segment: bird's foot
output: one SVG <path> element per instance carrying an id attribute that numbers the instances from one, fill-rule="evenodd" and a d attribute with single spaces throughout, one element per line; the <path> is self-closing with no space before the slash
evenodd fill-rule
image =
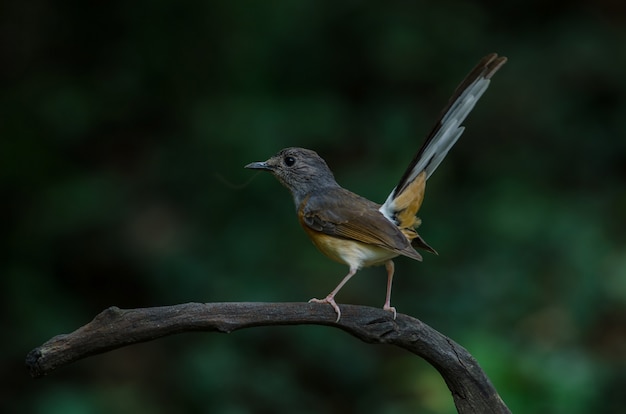
<path id="1" fill-rule="evenodd" d="M 391 306 L 389 305 L 391 304 L 386 304 L 383 306 L 383 310 L 392 312 L 393 314 L 393 319 L 395 320 L 397 316 L 396 308 Z"/>
<path id="2" fill-rule="evenodd" d="M 332 306 L 335 311 L 337 315 L 337 318 L 335 322 L 339 322 L 341 316 L 341 312 L 339 307 L 335 301 L 333 296 L 330 295 L 323 299 L 321 299 L 313 298 L 309 300 L 309 303 L 326 303 Z"/>

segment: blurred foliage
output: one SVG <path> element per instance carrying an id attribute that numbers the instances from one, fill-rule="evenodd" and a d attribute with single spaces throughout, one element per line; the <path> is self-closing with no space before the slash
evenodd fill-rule
<path id="1" fill-rule="evenodd" d="M 626 5 L 614 1 L 550 3 L 535 1 L 485 2 L 229 1 L 86 2 L 33 0 L 2 4 L 0 147 L 3 231 L 0 291 L 3 327 L 0 400 L 5 412 L 65 414 L 92 413 L 450 413 L 455 411 L 445 384 L 429 364 L 399 350 L 363 344 L 339 331 L 320 327 L 265 328 L 222 335 L 188 334 L 139 345 L 82 361 L 35 382 L 22 366 L 26 353 L 52 336 L 74 330 L 108 306 L 143 307 L 194 301 L 302 301 L 328 293 L 348 270 L 317 253 L 298 226 L 290 195 L 270 176 L 242 169 L 247 162 L 265 159 L 284 146 L 315 148 L 328 161 L 343 186 L 378 201 L 385 199 L 456 85 L 479 58 L 494 50 L 510 58 L 466 123 L 467 131 L 429 183 L 420 233 L 441 253 L 419 263 L 399 258 L 393 299 L 398 311 L 419 317 L 473 352 L 513 412 L 552 413 L 615 412 L 626 405 L 626 164 Z M 366 268 L 341 291 L 338 301 L 381 306 L 384 296 L 384 270 Z"/>

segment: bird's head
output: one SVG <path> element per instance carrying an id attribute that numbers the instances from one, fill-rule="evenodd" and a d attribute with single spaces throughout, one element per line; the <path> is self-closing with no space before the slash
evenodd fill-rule
<path id="1" fill-rule="evenodd" d="M 302 148 L 293 147 L 283 149 L 266 161 L 249 163 L 245 168 L 269 171 L 286 187 L 290 190 L 298 206 L 303 198 L 312 191 L 338 186 L 331 171 L 324 160 L 314 151 Z"/>

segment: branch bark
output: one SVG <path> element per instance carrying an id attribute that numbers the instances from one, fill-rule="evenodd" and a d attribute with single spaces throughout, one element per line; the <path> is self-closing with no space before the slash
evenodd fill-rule
<path id="1" fill-rule="evenodd" d="M 389 344 L 398 346 L 423 358 L 439 371 L 451 392 L 459 413 L 511 413 L 484 372 L 468 351 L 447 337 L 415 318 L 400 313 L 394 321 L 390 313 L 376 308 L 342 304 L 342 318 L 338 323 L 334 323 L 336 316 L 331 307 L 312 303 L 187 303 L 179 305 L 125 310 L 115 307 L 108 308 L 99 314 L 89 323 L 69 334 L 56 336 L 27 354 L 26 363 L 32 377 L 41 377 L 58 368 L 86 357 L 129 345 L 183 332 L 198 331 L 229 333 L 239 329 L 258 326 L 313 324 L 335 326 L 368 343 Z"/>

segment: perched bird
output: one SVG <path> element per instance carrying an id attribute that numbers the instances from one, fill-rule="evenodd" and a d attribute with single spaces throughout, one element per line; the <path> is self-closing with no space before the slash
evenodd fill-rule
<path id="1" fill-rule="evenodd" d="M 302 148 L 285 148 L 266 161 L 247 164 L 245 168 L 269 171 L 292 193 L 297 210 L 299 222 L 316 247 L 329 258 L 349 266 L 349 271 L 333 291 L 323 299 L 311 299 L 310 302 L 329 303 L 337 313 L 337 323 L 341 316 L 341 311 L 335 300 L 335 296 L 344 285 L 360 268 L 384 264 L 388 275 L 386 297 L 383 309 L 393 312 L 394 320 L 396 316 L 396 310 L 390 303 L 394 265 L 392 259 L 400 255 L 421 261 L 422 257 L 415 248 L 436 253 L 418 234 L 415 229 L 421 221 L 415 216 L 423 201 L 426 182 L 464 131 L 462 123 L 489 85 L 491 77 L 507 60 L 494 53 L 484 57 L 459 85 L 435 125 L 396 186 L 382 205 L 369 200 L 341 187 L 336 181 L 325 161 L 314 151 Z"/>

